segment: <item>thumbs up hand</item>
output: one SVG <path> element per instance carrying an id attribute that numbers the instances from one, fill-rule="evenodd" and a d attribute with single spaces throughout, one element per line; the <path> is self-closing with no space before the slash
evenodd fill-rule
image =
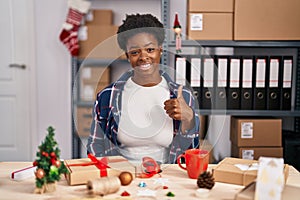
<path id="1" fill-rule="evenodd" d="M 191 127 L 194 123 L 194 121 L 193 116 L 194 118 L 193 110 L 188 106 L 183 97 L 182 92 L 183 86 L 178 87 L 178 91 L 177 98 L 166 100 L 164 103 L 164 108 L 166 112 L 171 118 L 176 120 L 180 120 L 183 122 L 182 127 L 183 129 L 183 126 L 185 130 L 191 128 L 190 125 Z"/>

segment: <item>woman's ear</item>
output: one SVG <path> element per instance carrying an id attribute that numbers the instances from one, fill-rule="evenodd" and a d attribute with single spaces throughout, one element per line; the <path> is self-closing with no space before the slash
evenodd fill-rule
<path id="1" fill-rule="evenodd" d="M 163 50 L 161 45 L 159 49 L 161 56 L 163 54 Z"/>

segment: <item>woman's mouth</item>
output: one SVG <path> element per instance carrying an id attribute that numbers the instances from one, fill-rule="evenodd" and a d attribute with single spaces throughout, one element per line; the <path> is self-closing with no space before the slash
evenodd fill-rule
<path id="1" fill-rule="evenodd" d="M 150 64 L 141 64 L 143 65 L 140 65 L 137 67 L 143 70 L 146 70 L 150 68 L 152 65 Z"/>

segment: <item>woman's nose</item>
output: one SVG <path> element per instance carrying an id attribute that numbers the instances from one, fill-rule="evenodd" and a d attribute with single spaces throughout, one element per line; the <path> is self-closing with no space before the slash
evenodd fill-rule
<path id="1" fill-rule="evenodd" d="M 149 57 L 149 55 L 146 49 L 141 49 L 141 50 L 140 54 L 139 59 L 145 59 Z"/>

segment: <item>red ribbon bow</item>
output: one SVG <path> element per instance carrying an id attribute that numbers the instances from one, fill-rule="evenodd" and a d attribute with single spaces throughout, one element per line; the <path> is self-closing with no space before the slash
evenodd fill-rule
<path id="1" fill-rule="evenodd" d="M 108 159 L 106 157 L 100 158 L 102 159 L 97 159 L 94 155 L 90 154 L 88 154 L 88 158 L 92 161 L 91 162 L 83 163 L 70 164 L 67 166 L 86 166 L 95 165 L 100 171 L 100 176 L 102 177 L 107 176 L 107 168 L 111 168 L 107 165 L 108 163 Z"/>

